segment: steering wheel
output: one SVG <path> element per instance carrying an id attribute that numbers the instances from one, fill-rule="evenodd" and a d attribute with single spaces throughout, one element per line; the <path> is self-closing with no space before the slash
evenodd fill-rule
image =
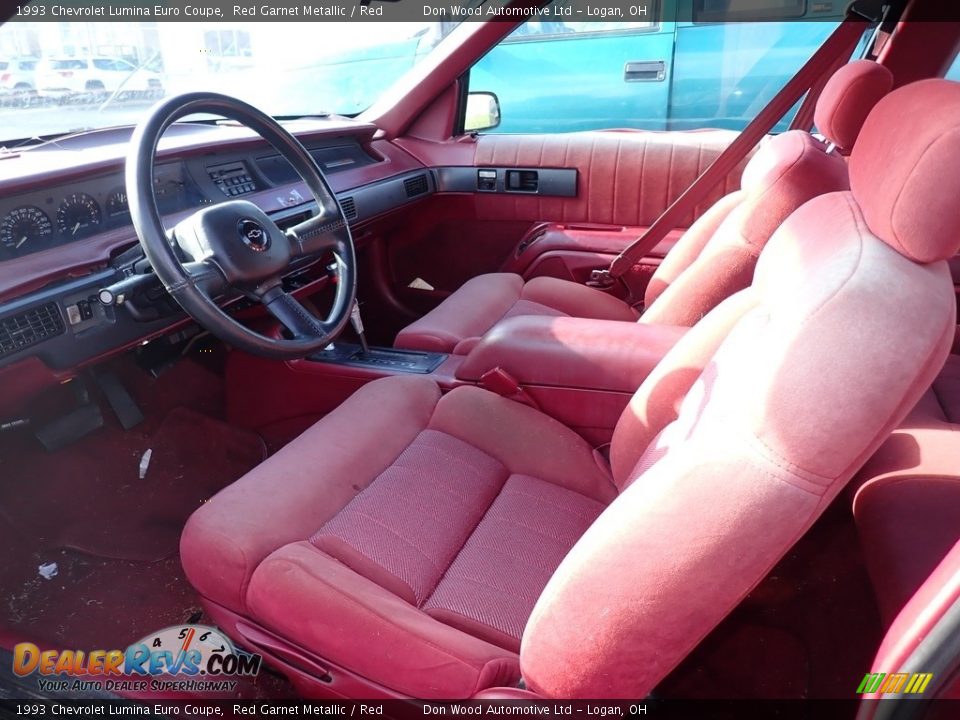
<path id="1" fill-rule="evenodd" d="M 356 261 L 351 233 L 339 202 L 318 165 L 300 142 L 269 116 L 247 103 L 221 94 L 199 92 L 174 96 L 156 105 L 133 134 L 126 165 L 126 186 L 134 229 L 149 261 L 166 290 L 194 320 L 224 342 L 253 354 L 275 359 L 303 358 L 322 349 L 339 335 L 348 321 L 356 296 Z M 200 113 L 222 116 L 242 124 L 270 143 L 295 169 L 317 202 L 319 214 L 283 232 L 255 203 L 240 199 L 230 200 L 199 210 L 166 233 L 154 195 L 154 162 L 158 143 L 165 130 L 178 119 Z M 333 253 L 337 274 L 335 299 L 327 319 L 320 320 L 282 288 L 282 277 L 294 260 L 306 256 L 317 258 L 328 252 Z M 267 337 L 244 326 L 221 309 L 214 298 L 231 289 L 259 301 L 289 332 L 292 337 Z"/>

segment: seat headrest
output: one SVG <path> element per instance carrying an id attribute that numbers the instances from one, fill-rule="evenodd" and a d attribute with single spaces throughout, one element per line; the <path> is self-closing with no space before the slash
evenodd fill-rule
<path id="1" fill-rule="evenodd" d="M 960 250 L 960 84 L 938 78 L 909 84 L 887 95 L 869 114 L 849 160 L 851 189 L 871 232 L 903 255 L 917 262 L 927 263 L 950 258 Z"/>
<path id="2" fill-rule="evenodd" d="M 853 148 L 867 115 L 880 99 L 890 92 L 893 85 L 893 74 L 885 67 L 869 60 L 857 60 L 842 67 L 831 76 L 819 97 L 815 110 L 815 125 L 821 134 L 843 151 Z"/>

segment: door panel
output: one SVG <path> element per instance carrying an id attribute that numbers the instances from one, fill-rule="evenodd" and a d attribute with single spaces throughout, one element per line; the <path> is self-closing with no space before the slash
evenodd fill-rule
<path id="1" fill-rule="evenodd" d="M 577 197 L 571 198 L 544 197 L 534 194 L 482 194 L 477 197 L 478 211 L 486 218 L 573 223 L 595 223 L 626 226 L 649 226 L 713 161 L 738 134 L 730 131 L 658 132 L 634 131 L 613 131 L 550 135 L 483 135 L 477 143 L 475 165 L 576 169 L 578 173 Z M 686 226 L 721 197 L 738 188 L 743 163 L 726 178 L 682 225 Z"/>
<path id="2" fill-rule="evenodd" d="M 733 131 L 664 132 L 620 131 L 541 135 L 484 135 L 473 144 L 473 167 L 571 168 L 577 170 L 577 192 L 575 197 L 550 197 L 527 193 L 440 193 L 418 211 L 416 219 L 404 224 L 402 232 L 392 236 L 387 248 L 395 295 L 419 312 L 440 300 L 474 275 L 501 270 L 513 271 L 517 248 L 528 229 L 539 223 L 601 226 L 619 232 L 622 227 L 636 228 L 636 234 L 621 234 L 624 244 L 648 227 L 736 137 Z M 442 144 L 401 140 L 397 143 L 429 165 L 464 165 L 465 142 L 446 143 L 451 161 L 445 161 Z M 685 226 L 721 196 L 738 188 L 743 162 L 685 222 Z M 590 273 L 588 266 L 568 255 L 568 266 L 577 280 Z M 530 247 L 527 266 L 550 246 L 543 245 L 544 250 Z M 418 280 L 424 281 L 433 291 L 409 286 Z M 551 272 L 559 266 L 553 263 L 534 273 Z"/>

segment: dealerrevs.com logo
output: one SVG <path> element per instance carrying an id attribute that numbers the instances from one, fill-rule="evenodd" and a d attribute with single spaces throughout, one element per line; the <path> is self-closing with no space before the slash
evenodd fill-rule
<path id="1" fill-rule="evenodd" d="M 914 695 L 923 694 L 933 677 L 933 673 L 902 673 L 867 673 L 858 687 L 857 694 L 899 694 Z"/>
<path id="2" fill-rule="evenodd" d="M 123 650 L 42 650 L 32 643 L 20 643 L 14 647 L 13 672 L 21 677 L 37 674 L 40 691 L 104 690 L 109 691 L 171 691 L 232 692 L 237 685 L 236 676 L 255 676 L 259 671 L 262 660 L 261 656 L 240 651 L 217 629 L 201 625 L 170 626 L 144 638 Z"/>

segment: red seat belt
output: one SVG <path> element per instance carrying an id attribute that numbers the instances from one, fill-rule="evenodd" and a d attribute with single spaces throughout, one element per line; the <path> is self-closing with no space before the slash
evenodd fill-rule
<path id="1" fill-rule="evenodd" d="M 849 61 L 848 57 L 842 55 L 837 57 L 828 69 L 807 92 L 799 108 L 791 121 L 788 130 L 802 130 L 810 132 L 814 125 L 814 117 L 817 102 L 825 86 L 833 74 Z"/>
<path id="2" fill-rule="evenodd" d="M 847 57 L 840 55 L 829 70 L 811 87 L 790 124 L 789 130 L 801 129 L 810 132 L 814 125 L 814 119 L 817 102 L 831 76 L 842 66 L 848 62 Z M 881 17 L 872 35 L 866 43 L 860 56 L 861 59 L 876 59 L 883 44 L 890 35 L 882 32 L 882 30 L 892 8 L 886 4 L 881 10 Z"/>
<path id="3" fill-rule="evenodd" d="M 634 264 L 643 258 L 701 202 L 716 185 L 728 175 L 769 132 L 783 115 L 811 88 L 840 57 L 849 57 L 870 21 L 859 14 L 849 14 L 798 72 L 745 128 L 741 133 L 716 159 L 657 219 L 643 235 L 626 248 L 612 261 L 607 273 L 611 279 L 620 279 L 632 291 L 624 277 Z"/>

